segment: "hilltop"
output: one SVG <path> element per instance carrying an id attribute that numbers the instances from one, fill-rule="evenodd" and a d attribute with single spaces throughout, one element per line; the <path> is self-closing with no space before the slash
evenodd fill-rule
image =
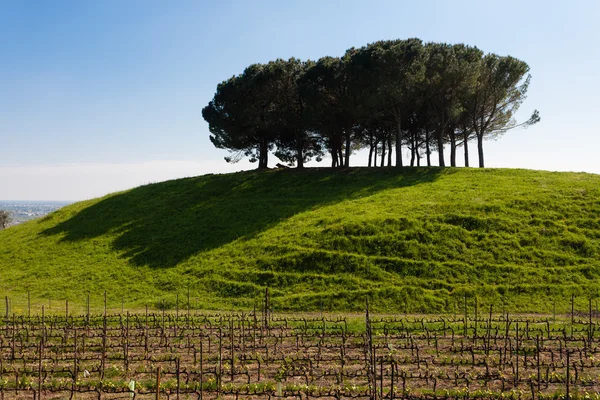
<path id="1" fill-rule="evenodd" d="M 192 307 L 207 309 L 249 309 L 262 300 L 265 288 L 269 286 L 274 310 L 331 311 L 355 311 L 363 309 L 366 294 L 376 310 L 395 312 L 458 312 L 466 299 L 472 308 L 475 297 L 481 306 L 492 304 L 514 311 L 552 312 L 553 307 L 566 312 L 571 293 L 577 296 L 580 307 L 587 306 L 587 298 L 600 295 L 600 175 L 502 169 L 383 168 L 353 168 L 340 170 L 324 169 L 251 171 L 222 175 L 208 175 L 148 185 L 70 205 L 43 217 L 0 232 L 0 293 L 11 297 L 15 309 L 23 309 L 28 289 L 34 305 L 68 299 L 71 304 L 83 306 L 88 294 L 96 307 L 100 305 L 106 289 L 111 306 L 173 306 L 178 294 L 180 307 L 185 307 L 189 290 Z"/>

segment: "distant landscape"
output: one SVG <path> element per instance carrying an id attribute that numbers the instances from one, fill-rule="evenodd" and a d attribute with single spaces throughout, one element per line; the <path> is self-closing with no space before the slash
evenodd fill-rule
<path id="1" fill-rule="evenodd" d="M 16 225 L 29 220 L 42 217 L 72 202 L 66 201 L 36 201 L 22 200 L 16 201 L 0 200 L 0 210 L 6 210 L 10 211 L 13 220 L 11 225 Z"/>

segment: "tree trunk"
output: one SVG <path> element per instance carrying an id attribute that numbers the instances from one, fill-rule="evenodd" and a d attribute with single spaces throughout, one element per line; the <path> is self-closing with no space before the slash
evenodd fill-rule
<path id="1" fill-rule="evenodd" d="M 380 167 L 384 167 L 385 165 L 386 146 L 386 142 L 385 137 L 382 142 L 382 149 L 381 154 Z"/>
<path id="2" fill-rule="evenodd" d="M 377 167 L 378 153 L 378 146 L 377 148 L 379 141 L 375 142 L 374 151 L 373 166 L 376 167 Z"/>
<path id="3" fill-rule="evenodd" d="M 416 146 L 416 135 L 414 131 L 415 130 L 411 130 L 411 159 L 410 163 L 411 167 L 414 167 L 415 160 Z"/>
<path id="4" fill-rule="evenodd" d="M 264 169 L 268 169 L 268 150 L 265 150 L 263 158 L 263 167 Z"/>
<path id="5" fill-rule="evenodd" d="M 444 123 L 444 119 L 442 116 L 442 122 L 435 131 L 435 135 L 437 140 L 438 152 L 438 164 L 441 168 L 446 166 L 446 162 L 444 160 L 444 132 L 446 128 L 446 124 Z"/>
<path id="6" fill-rule="evenodd" d="M 400 114 L 397 118 L 396 140 L 396 166 L 398 167 L 402 167 L 402 161 L 401 140 L 401 117 Z"/>
<path id="7" fill-rule="evenodd" d="M 344 167 L 344 161 L 343 152 L 341 146 L 338 149 L 338 167 Z"/>
<path id="8" fill-rule="evenodd" d="M 464 161 L 465 167 L 469 167 L 469 159 L 468 140 L 468 131 L 465 129 L 463 132 L 464 155 Z"/>
<path id="9" fill-rule="evenodd" d="M 444 127 L 439 127 L 437 130 L 437 141 L 439 164 L 440 167 L 445 167 L 444 154 L 443 131 Z"/>
<path id="10" fill-rule="evenodd" d="M 457 148 L 456 142 L 456 138 L 454 129 L 451 129 L 449 135 L 450 133 L 450 137 L 451 155 L 450 153 L 451 161 L 451 167 L 456 167 L 456 146 Z"/>
<path id="11" fill-rule="evenodd" d="M 391 136 L 388 136 L 388 167 L 391 167 L 392 165 L 392 143 Z"/>
<path id="12" fill-rule="evenodd" d="M 302 168 L 304 167 L 303 158 L 303 147 L 301 143 L 297 144 L 297 157 L 296 155 L 297 161 L 297 168 Z"/>
<path id="13" fill-rule="evenodd" d="M 338 155 L 338 151 L 336 146 L 334 142 L 332 141 L 330 144 L 330 152 L 332 160 L 332 162 L 331 167 L 334 168 L 338 166 L 339 164 Z"/>
<path id="14" fill-rule="evenodd" d="M 268 168 L 268 147 L 266 142 L 263 138 L 260 142 L 259 149 L 259 162 L 258 169 L 264 169 Z"/>
<path id="15" fill-rule="evenodd" d="M 345 167 L 347 167 L 349 166 L 350 153 L 351 147 L 351 131 L 350 129 L 346 129 L 346 139 L 345 158 L 345 163 L 344 161 Z"/>
<path id="16" fill-rule="evenodd" d="M 420 167 L 421 166 L 420 162 L 421 156 L 420 158 L 419 148 L 417 147 L 416 151 L 416 155 L 417 167 Z"/>
<path id="17" fill-rule="evenodd" d="M 478 149 L 479 166 L 480 168 L 484 168 L 484 162 L 483 143 L 483 135 L 478 133 L 477 135 Z"/>
<path id="18" fill-rule="evenodd" d="M 431 167 L 431 158 L 430 139 L 430 134 L 426 127 L 426 150 L 427 166 L 430 167 Z"/>
<path id="19" fill-rule="evenodd" d="M 370 143 L 369 150 L 368 163 L 368 167 L 371 167 L 372 163 L 373 147 L 372 143 L 371 145 Z"/>
<path id="20" fill-rule="evenodd" d="M 440 167 L 445 167 L 444 150 L 444 137 L 448 122 L 444 111 L 441 111 L 441 118 L 440 123 L 436 130 L 437 143 L 438 151 L 438 159 Z"/>

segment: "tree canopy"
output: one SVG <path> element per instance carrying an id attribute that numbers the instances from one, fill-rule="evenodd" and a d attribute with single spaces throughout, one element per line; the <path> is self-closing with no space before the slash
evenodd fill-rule
<path id="1" fill-rule="evenodd" d="M 5 229 L 12 221 L 12 219 L 11 212 L 6 210 L 0 210 L 0 227 L 1 229 Z"/>
<path id="2" fill-rule="evenodd" d="M 316 61 L 302 61 L 295 58 L 248 66 L 243 72 L 219 84 L 213 98 L 202 111 L 203 118 L 209 123 L 210 139 L 213 144 L 232 153 L 225 161 L 235 162 L 246 156 L 252 162 L 258 161 L 258 169 L 267 168 L 269 151 L 286 164 L 301 168 L 311 159 L 321 160 L 327 152 L 331 157 L 333 167 L 349 166 L 351 154 L 362 148 L 369 148 L 369 166 L 385 165 L 399 166 L 403 165 L 403 148 L 410 150 L 410 165 L 420 165 L 423 155 L 430 167 L 432 151 L 438 152 L 438 165 L 445 166 L 444 149 L 450 147 L 450 165 L 455 167 L 457 148 L 463 147 L 465 166 L 469 166 L 469 141 L 476 141 L 479 167 L 485 166 L 483 143 L 485 139 L 496 138 L 511 129 L 536 124 L 540 119 L 537 109 L 525 122 L 517 123 L 515 114 L 526 97 L 531 77 L 527 63 L 513 57 L 488 54 L 477 48 L 462 44 L 424 43 L 419 39 L 379 41 L 360 48 L 351 48 L 341 57 L 324 57 Z"/>

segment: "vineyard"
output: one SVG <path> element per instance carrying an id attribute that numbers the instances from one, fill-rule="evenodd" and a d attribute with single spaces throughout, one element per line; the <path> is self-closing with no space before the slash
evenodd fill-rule
<path id="1" fill-rule="evenodd" d="M 69 315 L 5 315 L 0 328 L 0 398 L 5 399 L 109 399 L 124 398 L 147 399 L 267 399 L 276 398 L 305 399 L 383 399 L 406 398 L 420 399 L 479 398 L 600 398 L 600 337 L 598 318 L 590 303 L 589 312 L 556 317 L 513 315 L 486 310 L 463 310 L 462 315 L 438 316 L 370 316 L 368 308 L 361 316 L 277 315 L 267 311 L 253 311 L 246 313 L 211 314 L 191 312 L 154 312 Z"/>

